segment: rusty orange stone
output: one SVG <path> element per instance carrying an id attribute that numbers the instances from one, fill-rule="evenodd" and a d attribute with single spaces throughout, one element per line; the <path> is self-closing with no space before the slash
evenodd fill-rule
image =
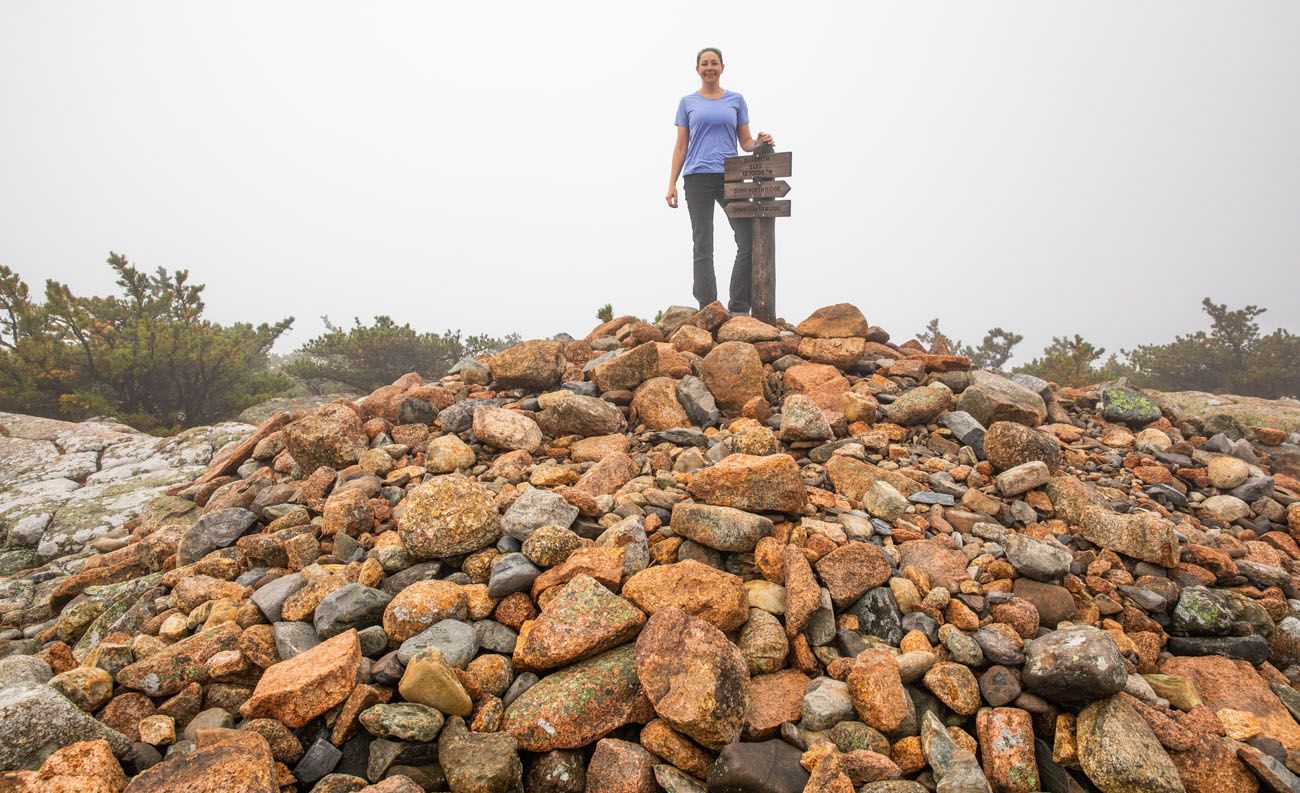
<path id="1" fill-rule="evenodd" d="M 265 671 L 252 695 L 240 708 L 240 714 L 247 718 L 271 717 L 277 719 L 295 730 L 345 700 L 354 688 L 361 655 L 356 629 L 350 629 L 293 658 L 276 664 Z"/>

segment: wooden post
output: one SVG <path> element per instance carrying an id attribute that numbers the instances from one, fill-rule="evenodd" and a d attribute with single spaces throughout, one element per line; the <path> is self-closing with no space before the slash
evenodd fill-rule
<path id="1" fill-rule="evenodd" d="M 752 302 L 752 316 L 767 324 L 774 324 L 776 319 L 775 296 L 775 217 L 770 217 L 753 217 L 751 294 Z M 772 145 L 760 143 L 754 150 L 754 154 L 769 154 L 773 152 Z M 767 180 L 755 179 L 756 183 Z M 758 203 L 767 203 L 764 199 Z"/>

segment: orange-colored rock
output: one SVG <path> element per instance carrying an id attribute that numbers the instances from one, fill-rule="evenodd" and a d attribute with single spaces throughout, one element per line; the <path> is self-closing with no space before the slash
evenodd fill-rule
<path id="1" fill-rule="evenodd" d="M 645 614 L 624 599 L 614 594 L 590 576 L 582 575 L 573 579 L 548 601 L 540 616 L 521 633 L 514 652 L 514 666 L 521 670 L 541 670 L 560 667 L 620 645 L 634 638 L 646 621 Z"/>
<path id="2" fill-rule="evenodd" d="M 205 744 L 191 752 L 174 756 L 146 770 L 130 781 L 129 793 L 279 793 L 280 789 L 275 763 L 266 739 L 258 733 L 250 731 L 224 730 L 219 742 Z"/>
<path id="3" fill-rule="evenodd" d="M 979 711 L 976 722 L 980 751 L 985 775 L 998 793 L 1030 793 L 1039 789 L 1039 778 L 1034 751 L 1033 725 L 1029 712 L 1017 708 L 984 708 Z"/>
<path id="4" fill-rule="evenodd" d="M 668 725 L 705 746 L 717 748 L 739 739 L 748 703 L 749 678 L 746 663 L 739 650 L 717 627 L 670 606 L 652 615 L 636 641 L 636 670 L 638 679 L 657 713 Z"/>
<path id="5" fill-rule="evenodd" d="M 1258 718 L 1262 733 L 1281 742 L 1290 751 L 1300 750 L 1300 728 L 1263 678 L 1249 662 L 1217 656 L 1173 657 L 1163 664 L 1160 670 L 1163 674 L 1180 675 L 1189 678 L 1199 692 L 1204 703 L 1211 711 L 1217 712 L 1225 708 L 1254 714 Z"/>
<path id="6" fill-rule="evenodd" d="M 864 338 L 870 333 L 870 327 L 861 311 L 854 305 L 847 303 L 841 303 L 819 308 L 796 327 L 796 332 L 801 336 L 816 338 L 846 338 L 855 337 Z"/>
<path id="7" fill-rule="evenodd" d="M 361 655 L 356 629 L 350 629 L 290 659 L 276 664 L 265 671 L 252 695 L 240 708 L 240 714 L 247 718 L 272 717 L 295 729 L 345 700 L 355 685 Z"/>
<path id="8" fill-rule="evenodd" d="M 831 458 L 826 465 L 826 472 L 832 483 L 836 492 L 848 498 L 855 507 L 859 505 L 863 497 L 876 481 L 884 481 L 891 485 L 906 497 L 927 489 L 915 481 L 897 472 L 879 468 L 869 463 L 846 456 L 838 455 Z"/>
<path id="9" fill-rule="evenodd" d="M 553 587 L 565 584 L 581 574 L 590 576 L 611 590 L 617 591 L 622 580 L 625 552 L 623 548 L 594 546 L 576 549 L 562 564 L 545 571 L 534 581 L 531 592 L 535 599 L 543 592 Z"/>
<path id="10" fill-rule="evenodd" d="M 841 338 L 831 339 L 803 338 L 799 346 L 799 356 L 813 362 L 830 365 L 842 370 L 850 368 L 862 358 L 865 348 L 865 340 L 858 338 Z"/>
<path id="11" fill-rule="evenodd" d="M 808 395 L 822 408 L 835 409 L 843 395 L 848 392 L 850 385 L 846 377 L 833 366 L 822 364 L 796 364 L 783 372 L 783 384 L 787 393 L 796 393 Z"/>
<path id="12" fill-rule="evenodd" d="M 612 494 L 637 475 L 639 468 L 629 455 L 622 453 L 615 453 L 603 459 L 584 474 L 572 489 L 593 496 Z"/>
<path id="13" fill-rule="evenodd" d="M 99 739 L 72 743 L 57 750 L 45 760 L 38 771 L 16 771 L 0 774 L 0 791 L 7 793 L 120 793 L 127 786 L 127 778 L 106 740 Z"/>
<path id="14" fill-rule="evenodd" d="M 898 729 L 912 713 L 911 703 L 903 687 L 897 663 L 891 654 L 883 650 L 868 649 L 857 656 L 846 680 L 850 698 L 861 719 L 870 726 L 888 734 Z"/>
<path id="15" fill-rule="evenodd" d="M 758 352 L 752 344 L 738 341 L 721 343 L 712 349 L 699 364 L 700 377 L 722 410 L 731 413 L 738 413 L 750 399 L 763 396 L 763 365 Z"/>
<path id="16" fill-rule="evenodd" d="M 885 583 L 890 578 L 890 565 L 884 554 L 877 546 L 867 543 L 853 541 L 840 546 L 818 560 L 815 566 L 818 576 L 830 592 L 833 602 L 837 608 L 845 608 L 867 591 Z"/>
<path id="17" fill-rule="evenodd" d="M 649 430 L 663 430 L 672 428 L 692 426 L 690 419 L 676 397 L 676 380 L 668 377 L 654 377 L 644 382 L 635 392 L 631 405 L 635 415 Z"/>
<path id="18" fill-rule="evenodd" d="M 736 508 L 752 512 L 800 512 L 806 503 L 806 492 L 797 463 L 788 454 L 776 454 L 764 456 L 733 454 L 712 466 L 703 469 L 690 476 L 686 484 L 687 491 L 699 502 Z"/>
<path id="19" fill-rule="evenodd" d="M 804 693 L 811 680 L 804 672 L 793 669 L 785 669 L 780 671 L 751 677 L 748 708 L 745 715 L 743 730 L 744 739 L 748 741 L 764 740 L 775 736 L 783 722 L 798 722 L 801 717 L 801 710 Z"/>
<path id="20" fill-rule="evenodd" d="M 425 580 L 416 582 L 400 591 L 386 606 L 383 615 L 383 627 L 390 640 L 402 642 L 444 619 L 465 620 L 468 613 L 468 603 L 464 589 L 457 584 L 442 580 Z"/>
<path id="21" fill-rule="evenodd" d="M 701 618 L 723 631 L 730 631 L 742 625 L 748 618 L 748 597 L 742 582 L 738 577 L 692 560 L 687 560 L 673 564 L 650 567 L 631 576 L 623 586 L 622 595 L 650 615 L 669 608 L 677 608 L 692 616 Z"/>

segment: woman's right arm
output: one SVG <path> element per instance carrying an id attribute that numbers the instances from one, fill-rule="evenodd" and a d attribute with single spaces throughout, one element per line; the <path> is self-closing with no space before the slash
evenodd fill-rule
<path id="1" fill-rule="evenodd" d="M 677 182 L 685 162 L 689 139 L 689 128 L 684 126 L 678 126 L 675 146 L 673 151 L 669 189 L 665 199 L 670 208 L 677 208 L 678 202 Z"/>

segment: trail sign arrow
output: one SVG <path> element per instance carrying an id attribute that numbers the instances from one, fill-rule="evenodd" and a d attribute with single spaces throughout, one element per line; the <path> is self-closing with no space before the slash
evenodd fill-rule
<path id="1" fill-rule="evenodd" d="M 724 184 L 724 198 L 729 199 L 743 199 L 758 198 L 762 199 L 777 198 L 782 198 L 790 192 L 791 188 L 789 184 L 783 180 L 775 181 L 753 182 L 733 182 Z"/>
<path id="2" fill-rule="evenodd" d="M 766 218 L 787 217 L 791 216 L 791 202 L 786 200 L 772 201 L 752 202 L 740 201 L 728 203 L 724 209 L 729 218 Z"/>
<path id="3" fill-rule="evenodd" d="M 726 158 L 724 164 L 724 181 L 738 181 L 748 179 L 774 179 L 792 176 L 792 152 L 786 152 L 733 157 Z"/>

